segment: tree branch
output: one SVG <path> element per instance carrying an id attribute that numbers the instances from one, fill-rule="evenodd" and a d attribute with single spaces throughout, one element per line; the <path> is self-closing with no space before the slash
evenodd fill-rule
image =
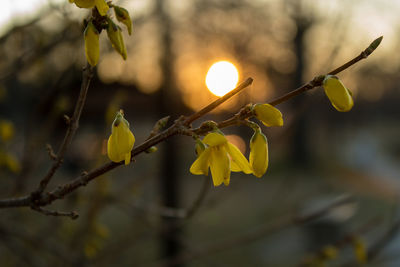
<path id="1" fill-rule="evenodd" d="M 79 126 L 79 121 L 85 102 L 90 82 L 93 76 L 93 67 L 88 64 L 83 70 L 81 87 L 79 96 L 75 106 L 73 116 L 69 119 L 68 123 L 68 127 L 63 141 L 57 153 L 54 158 L 55 161 L 44 178 L 40 182 L 38 189 L 32 193 L 33 197 L 34 197 L 42 193 L 54 175 L 57 170 L 61 165 L 63 161 L 66 152 L 73 138 L 75 133 Z"/>
<path id="2" fill-rule="evenodd" d="M 38 207 L 48 205 L 57 199 L 63 198 L 64 196 L 73 192 L 78 188 L 87 184 L 94 179 L 107 172 L 123 164 L 121 163 L 109 162 L 77 177 L 70 182 L 64 184 L 49 192 L 43 192 L 47 185 L 62 162 L 65 153 L 79 124 L 79 118 L 82 111 L 90 81 L 93 74 L 93 68 L 87 66 L 84 70 L 81 91 L 73 116 L 70 120 L 70 123 L 64 140 L 57 154 L 57 159 L 47 174 L 42 180 L 38 189 L 29 195 L 23 197 L 6 199 L 0 200 L 0 208 L 30 206 L 36 206 Z M 171 126 L 167 129 L 153 136 L 132 150 L 132 158 L 147 150 L 151 147 L 175 135 L 187 133 L 188 129 L 195 134 L 204 134 L 211 130 L 206 124 L 195 129 L 190 129 L 190 124 L 217 107 L 242 90 L 252 84 L 253 78 L 248 78 L 232 91 L 208 105 L 199 111 L 187 118 L 181 117 Z M 324 77 L 324 75 L 316 77 L 308 83 L 297 89 L 270 102 L 271 105 L 276 105 L 286 101 L 306 91 L 321 85 Z M 367 58 L 380 44 L 382 37 L 380 37 L 375 40 L 358 56 L 327 74 L 333 75 L 343 71 L 363 59 Z M 217 128 L 223 128 L 240 123 L 240 121 L 254 116 L 248 104 L 235 115 L 231 118 L 217 124 Z"/>

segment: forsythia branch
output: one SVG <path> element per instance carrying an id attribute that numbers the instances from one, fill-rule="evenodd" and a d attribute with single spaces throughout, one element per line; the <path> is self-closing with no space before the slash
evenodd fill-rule
<path id="1" fill-rule="evenodd" d="M 41 181 L 39 186 L 35 191 L 28 195 L 17 198 L 12 198 L 0 200 L 0 208 L 15 207 L 40 207 L 48 205 L 54 201 L 63 197 L 71 193 L 80 187 L 84 186 L 94 179 L 105 173 L 110 171 L 123 164 L 122 162 L 118 163 L 110 162 L 96 168 L 80 175 L 70 182 L 64 184 L 49 192 L 43 192 L 54 175 L 57 169 L 61 166 L 64 156 L 79 125 L 79 120 L 85 101 L 88 89 L 93 73 L 93 67 L 87 65 L 84 69 L 80 95 L 76 104 L 74 113 L 70 120 L 64 140 L 59 149 L 55 161 L 45 177 Z M 191 131 L 192 134 L 203 135 L 211 130 L 209 124 L 205 124 L 195 129 L 191 128 L 191 123 L 200 118 L 252 84 L 253 78 L 248 78 L 233 90 L 227 94 L 208 105 L 199 111 L 186 118 L 182 116 L 174 122 L 174 124 L 165 130 L 153 136 L 134 148 L 131 153 L 132 158 L 146 151 L 151 147 L 175 135 L 180 134 L 184 135 Z M 308 83 L 270 102 L 271 105 L 276 105 L 286 101 L 308 90 L 321 86 L 325 75 L 321 75 L 316 77 Z M 361 60 L 366 58 L 377 48 L 383 37 L 379 37 L 370 44 L 361 54 L 334 70 L 327 74 L 333 75 L 343 71 Z M 229 119 L 216 124 L 218 128 L 222 128 L 243 123 L 244 120 L 254 116 L 251 110 L 247 104 L 239 112 Z"/>

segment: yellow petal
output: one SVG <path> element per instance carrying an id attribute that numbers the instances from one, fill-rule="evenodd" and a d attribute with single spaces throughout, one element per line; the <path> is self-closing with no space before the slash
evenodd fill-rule
<path id="1" fill-rule="evenodd" d="M 241 169 L 236 162 L 231 160 L 231 171 L 235 172 L 239 172 L 243 171 Z"/>
<path id="2" fill-rule="evenodd" d="M 86 58 L 90 65 L 95 66 L 97 65 L 99 57 L 99 33 L 95 27 L 92 22 L 89 22 L 84 32 L 85 50 Z"/>
<path id="3" fill-rule="evenodd" d="M 224 135 L 220 134 L 221 133 L 211 132 L 213 133 L 209 133 L 204 137 L 203 142 L 206 144 L 210 146 L 216 146 L 221 145 L 226 143 L 227 141 Z"/>
<path id="4" fill-rule="evenodd" d="M 248 161 L 236 146 L 229 142 L 228 141 L 226 147 L 231 159 L 231 170 L 236 172 L 238 171 L 242 171 L 247 174 L 253 173 L 252 172 L 252 170 Z"/>
<path id="5" fill-rule="evenodd" d="M 269 104 L 255 104 L 254 107 L 255 116 L 266 126 L 270 127 L 273 126 L 282 126 L 283 122 L 282 113 L 277 109 L 273 106 Z"/>
<path id="6" fill-rule="evenodd" d="M 94 7 L 95 3 L 95 0 L 75 0 L 73 1 L 76 5 L 77 6 L 81 8 L 90 8 Z"/>
<path id="7" fill-rule="evenodd" d="M 354 104 L 350 91 L 346 88 L 336 76 L 331 75 L 327 75 L 324 80 L 323 83 L 324 90 L 331 103 L 335 108 L 337 110 L 341 112 L 346 112 L 351 110 Z"/>
<path id="8" fill-rule="evenodd" d="M 113 135 L 110 135 L 107 145 L 107 154 L 110 160 L 114 162 L 119 162 L 123 160 L 124 160 L 124 154 L 119 153 L 117 143 Z"/>
<path id="9" fill-rule="evenodd" d="M 209 148 L 211 152 L 210 153 L 210 160 L 209 162 L 214 186 L 218 186 L 225 182 L 225 186 L 229 184 L 230 176 L 230 161 L 226 150 L 224 146 L 215 146 Z M 203 151 L 202 156 L 204 153 Z"/>
<path id="10" fill-rule="evenodd" d="M 98 11 L 101 16 L 105 16 L 106 14 L 109 9 L 109 7 L 105 0 L 94 0 L 96 7 Z"/>
<path id="11" fill-rule="evenodd" d="M 190 168 L 190 172 L 193 174 L 198 175 L 208 175 L 209 162 L 210 156 L 210 152 L 211 152 L 210 148 L 208 148 L 204 150 L 193 163 Z"/>
<path id="12" fill-rule="evenodd" d="M 128 165 L 130 163 L 131 159 L 131 152 L 127 153 L 125 155 L 125 165 Z"/>
<path id="13" fill-rule="evenodd" d="M 267 139 L 264 134 L 258 131 L 256 131 L 251 139 L 250 144 L 250 166 L 251 164 L 253 170 L 253 174 L 257 177 L 259 177 L 263 176 L 266 171 L 268 167 L 268 146 Z"/>

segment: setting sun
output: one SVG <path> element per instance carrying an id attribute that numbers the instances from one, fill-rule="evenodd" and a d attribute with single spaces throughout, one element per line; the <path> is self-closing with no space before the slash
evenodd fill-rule
<path id="1" fill-rule="evenodd" d="M 239 77 L 238 71 L 235 66 L 231 63 L 227 61 L 220 61 L 213 64 L 208 71 L 206 77 L 206 84 L 211 93 L 217 96 L 222 96 L 224 95 L 236 87 Z"/>

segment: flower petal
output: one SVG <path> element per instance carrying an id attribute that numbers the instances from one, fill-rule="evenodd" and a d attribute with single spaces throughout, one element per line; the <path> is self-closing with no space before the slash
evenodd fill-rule
<path id="1" fill-rule="evenodd" d="M 249 160 L 253 170 L 253 174 L 257 177 L 259 177 L 263 176 L 266 171 L 268 167 L 268 146 L 267 139 L 264 134 L 258 131 L 256 131 L 251 139 L 250 144 L 250 155 Z"/>
<path id="2" fill-rule="evenodd" d="M 131 152 L 127 153 L 125 155 L 125 165 L 128 165 L 131 161 Z"/>
<path id="3" fill-rule="evenodd" d="M 123 160 L 124 160 L 124 158 L 123 154 L 120 154 L 117 148 L 118 148 L 116 141 L 113 135 L 110 135 L 107 145 L 107 154 L 110 160 L 114 162 L 119 162 Z"/>
<path id="4" fill-rule="evenodd" d="M 351 110 L 354 104 L 350 91 L 346 88 L 336 76 L 331 75 L 327 75 L 324 80 L 323 83 L 324 90 L 331 103 L 335 108 L 337 110 L 341 112 L 346 112 Z"/>
<path id="5" fill-rule="evenodd" d="M 227 142 L 227 150 L 231 158 L 231 161 L 235 163 L 232 169 L 232 171 L 242 171 L 247 174 L 253 173 L 250 165 L 248 161 L 236 146 L 229 142 Z"/>
<path id="6" fill-rule="evenodd" d="M 230 176 L 230 162 L 227 151 L 226 150 L 224 146 L 217 146 L 213 147 L 210 147 L 211 152 L 210 157 L 210 167 L 214 186 L 217 186 L 221 184 L 225 181 L 225 185 L 229 184 Z M 204 153 L 203 151 L 202 156 Z"/>
<path id="7" fill-rule="evenodd" d="M 206 135 L 203 140 L 204 143 L 210 146 L 216 146 L 221 145 L 227 142 L 227 141 L 224 135 L 221 134 L 216 132 L 211 132 Z"/>
<path id="8" fill-rule="evenodd" d="M 210 152 L 211 152 L 210 148 L 208 148 L 204 150 L 193 163 L 190 168 L 190 172 L 195 175 L 208 175 L 209 162 L 210 156 Z"/>
<path id="9" fill-rule="evenodd" d="M 255 104 L 254 107 L 255 116 L 266 126 L 270 127 L 273 126 L 283 126 L 283 121 L 282 114 L 278 109 L 273 106 L 269 104 Z"/>
<path id="10" fill-rule="evenodd" d="M 95 3 L 95 1 L 93 0 L 75 0 L 73 1 L 78 7 L 83 8 L 90 8 L 94 7 Z M 69 2 L 71 2 L 70 0 Z"/>
<path id="11" fill-rule="evenodd" d="M 109 7 L 105 0 L 94 0 L 96 7 L 98 11 L 101 16 L 105 16 L 106 14 L 109 9 Z"/>

